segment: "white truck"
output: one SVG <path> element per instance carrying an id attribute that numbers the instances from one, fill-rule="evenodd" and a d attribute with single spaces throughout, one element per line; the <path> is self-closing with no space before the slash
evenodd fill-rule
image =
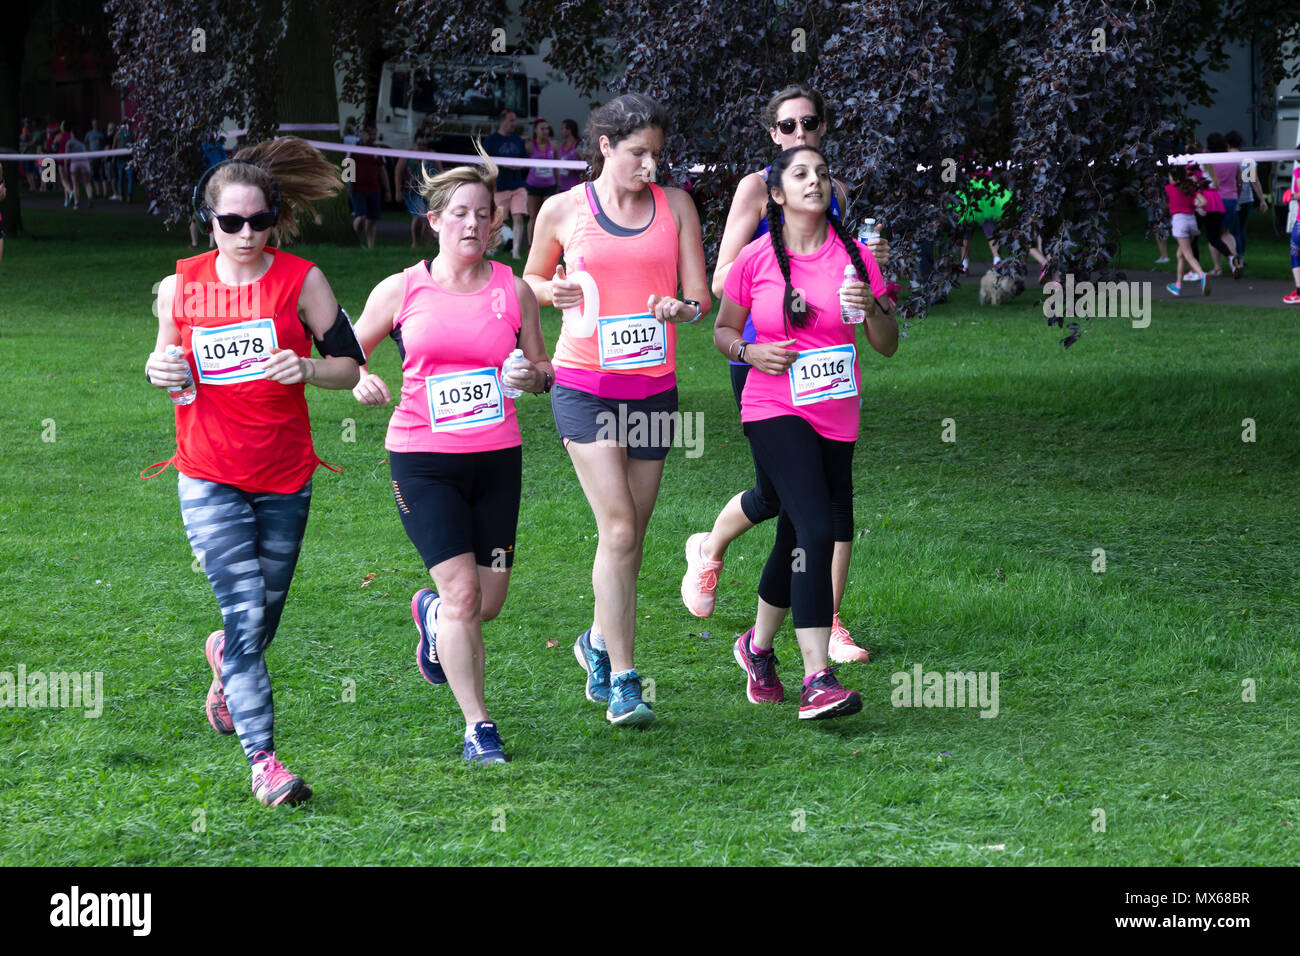
<path id="1" fill-rule="evenodd" d="M 575 119 L 582 136 L 592 102 L 603 102 L 613 95 L 602 87 L 586 98 L 551 71 L 543 61 L 545 48 L 535 54 L 516 57 L 514 63 L 503 57 L 496 62 L 499 73 L 487 94 L 471 89 L 464 91 L 433 132 L 443 148 L 456 143 L 458 152 L 468 147 L 474 136 L 487 136 L 496 130 L 501 109 L 510 108 L 519 116 L 519 135 L 528 138 L 533 117 L 545 117 L 558 139 L 562 119 Z M 410 148 L 418 131 L 430 124 L 436 88 L 452 71 L 433 68 L 426 80 L 415 79 L 410 64 L 389 60 L 382 67 L 376 98 L 375 123 L 380 144 L 395 148 Z M 367 111 L 361 105 L 339 101 L 340 128 L 349 116 L 361 121 Z M 489 73 L 489 64 L 469 66 L 470 73 Z"/>

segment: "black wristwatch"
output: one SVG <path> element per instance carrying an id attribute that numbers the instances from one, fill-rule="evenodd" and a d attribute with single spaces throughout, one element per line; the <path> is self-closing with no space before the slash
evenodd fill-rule
<path id="1" fill-rule="evenodd" d="M 737 352 L 737 361 L 747 364 L 744 358 L 745 351 L 749 343 L 747 341 L 743 341 Z"/>

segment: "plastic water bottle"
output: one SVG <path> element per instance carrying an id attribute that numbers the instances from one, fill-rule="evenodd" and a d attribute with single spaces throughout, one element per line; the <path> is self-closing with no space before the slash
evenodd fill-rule
<path id="1" fill-rule="evenodd" d="M 514 349 L 504 361 L 501 369 L 502 391 L 506 398 L 516 399 L 522 395 L 522 390 L 505 383 L 506 376 L 513 370 L 524 363 L 524 357 L 521 349 Z"/>
<path id="2" fill-rule="evenodd" d="M 862 309 L 851 307 L 845 304 L 842 297 L 844 285 L 857 280 L 856 273 L 853 264 L 846 264 L 844 271 L 844 282 L 841 287 L 841 316 L 844 324 L 862 324 L 865 319 L 865 313 Z"/>
<path id="3" fill-rule="evenodd" d="M 858 239 L 865 244 L 869 240 L 880 236 L 880 228 L 877 222 L 874 218 L 864 218 L 859 228 Z"/>
<path id="4" fill-rule="evenodd" d="M 579 284 L 583 292 L 583 308 L 572 307 L 563 310 L 563 320 L 572 335 L 584 338 L 590 336 L 595 332 L 599 310 L 599 293 L 594 278 L 586 271 L 584 259 L 576 256 L 573 270 L 567 274 L 567 278 Z"/>
<path id="5" fill-rule="evenodd" d="M 187 364 L 186 373 L 186 381 L 181 385 L 167 387 L 167 391 L 174 405 L 183 406 L 192 403 L 196 397 L 196 389 L 192 374 Z M 178 345 L 168 345 L 164 353 L 170 358 L 181 359 L 184 354 Z"/>

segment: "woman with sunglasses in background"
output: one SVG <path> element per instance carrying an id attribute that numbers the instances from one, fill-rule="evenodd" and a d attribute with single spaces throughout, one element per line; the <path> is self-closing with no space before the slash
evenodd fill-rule
<path id="1" fill-rule="evenodd" d="M 733 497 L 718 516 L 711 532 L 691 535 L 686 544 L 687 569 L 680 592 L 687 609 L 697 617 L 709 617 L 713 613 L 718 578 L 728 546 L 749 529 L 779 514 L 773 486 L 755 457 L 756 486 Z M 721 297 L 727 275 L 741 250 L 750 242 L 769 233 L 768 206 L 770 166 L 742 178 L 733 199 L 720 245 L 712 286 L 713 295 Z M 829 118 L 822 95 L 803 85 L 792 85 L 772 96 L 762 116 L 773 142 L 783 150 L 804 145 L 819 148 Z M 857 646 L 838 616 L 845 589 L 851 555 L 853 524 L 851 481 L 846 498 L 834 500 L 835 540 L 832 574 L 835 610 L 830 645 L 831 660 L 838 662 L 869 660 L 869 650 Z M 729 356 L 733 394 L 738 408 L 751 365 L 736 345 Z M 828 212 L 842 220 L 848 204 L 844 184 L 834 179 Z M 876 236 L 866 243 L 880 266 L 889 261 L 888 241 Z M 756 341 L 753 320 L 745 321 L 742 336 L 747 345 Z"/>
<path id="2" fill-rule="evenodd" d="M 774 544 L 762 573 L 754 626 L 737 637 L 732 653 L 747 676 L 747 698 L 753 703 L 784 701 L 784 689 L 777 675 L 773 638 L 791 610 L 804 671 L 799 720 L 839 717 L 861 710 L 860 695 L 842 688 L 828 665 L 828 648 L 834 612 L 831 573 L 837 501 L 844 501 L 852 482 L 852 459 L 859 430 L 860 376 L 854 319 L 841 309 L 855 309 L 870 348 L 889 358 L 897 349 L 898 331 L 880 269 L 829 210 L 832 182 L 822 151 L 805 145 L 785 150 L 770 167 L 768 209 L 770 234 L 746 245 L 728 273 L 715 329 L 715 345 L 728 358 L 745 348 L 755 370 L 748 375 L 742 397 L 742 422 L 755 459 L 773 486 L 780 512 Z M 747 344 L 740 333 L 747 319 L 755 325 L 756 342 Z"/>
<path id="3" fill-rule="evenodd" d="M 278 241 L 297 235 L 299 215 L 314 215 L 311 204 L 343 188 L 338 169 L 304 141 L 288 136 L 243 149 L 232 159 L 211 167 L 194 191 L 193 204 L 201 225 L 215 235 L 217 250 L 182 260 L 157 288 L 158 335 L 146 366 L 146 380 L 174 397 L 177 443 L 176 464 L 181 511 L 190 544 L 217 597 L 225 626 L 208 637 L 204 651 L 214 674 L 205 705 L 208 720 L 220 734 L 236 734 L 252 769 L 253 795 L 266 806 L 303 801 L 312 795 L 308 785 L 279 762 L 274 744 L 272 693 L 264 656 L 279 624 L 304 535 L 317 459 L 313 446 L 304 385 L 347 390 L 357 383 L 363 355 L 349 321 L 320 270 L 310 262 L 266 245 L 273 229 Z M 322 359 L 309 358 L 313 338 Z"/>

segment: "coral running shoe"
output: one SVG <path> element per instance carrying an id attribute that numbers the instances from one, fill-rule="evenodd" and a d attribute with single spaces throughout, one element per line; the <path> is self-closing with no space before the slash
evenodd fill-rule
<path id="1" fill-rule="evenodd" d="M 1296 289 L 1291 293 L 1283 297 L 1283 301 L 1288 304 L 1300 304 L 1300 289 Z"/>
<path id="2" fill-rule="evenodd" d="M 217 732 L 227 735 L 234 733 L 235 729 L 224 695 L 224 690 L 221 678 L 225 636 L 224 630 L 218 630 L 209 635 L 205 645 L 205 655 L 214 676 L 208 692 L 205 709 L 209 722 Z"/>
<path id="3" fill-rule="evenodd" d="M 847 690 L 840 685 L 833 672 L 833 668 L 827 668 L 813 676 L 802 691 L 799 719 L 822 719 L 846 716 L 859 712 L 862 707 L 861 696 L 856 692 Z"/>
<path id="4" fill-rule="evenodd" d="M 412 600 L 411 610 L 419 635 L 416 651 L 417 664 L 421 673 L 427 681 L 433 684 L 445 684 L 447 679 L 437 657 L 436 640 L 436 621 L 440 598 L 433 590 L 425 588 L 417 591 Z M 434 630 L 427 626 L 431 616 L 435 623 Z"/>
<path id="5" fill-rule="evenodd" d="M 753 627 L 743 634 L 738 636 L 733 648 L 733 654 L 738 664 L 747 674 L 746 696 L 751 703 L 782 703 L 785 698 L 784 688 L 777 675 L 776 670 L 777 659 L 774 651 L 764 654 L 753 653 L 750 643 L 753 633 Z"/>
<path id="6" fill-rule="evenodd" d="M 828 648 L 828 655 L 831 661 L 836 663 L 859 662 L 868 663 L 870 659 L 870 653 L 868 649 L 856 645 L 847 629 L 843 624 L 837 613 L 833 619 Z"/>
<path id="7" fill-rule="evenodd" d="M 686 607 L 695 617 L 706 618 L 713 615 L 718 575 L 723 566 L 723 561 L 705 558 L 702 548 L 709 536 L 706 532 L 690 535 L 686 543 L 685 554 L 688 567 L 681 586 L 681 596 Z"/>
<path id="8" fill-rule="evenodd" d="M 255 797 L 265 806 L 275 806 L 283 804 L 295 804 L 309 799 L 312 794 L 310 787 L 300 778 L 289 772 L 278 760 L 273 752 L 259 751 L 254 757 L 254 767 L 252 779 L 252 789 Z"/>

